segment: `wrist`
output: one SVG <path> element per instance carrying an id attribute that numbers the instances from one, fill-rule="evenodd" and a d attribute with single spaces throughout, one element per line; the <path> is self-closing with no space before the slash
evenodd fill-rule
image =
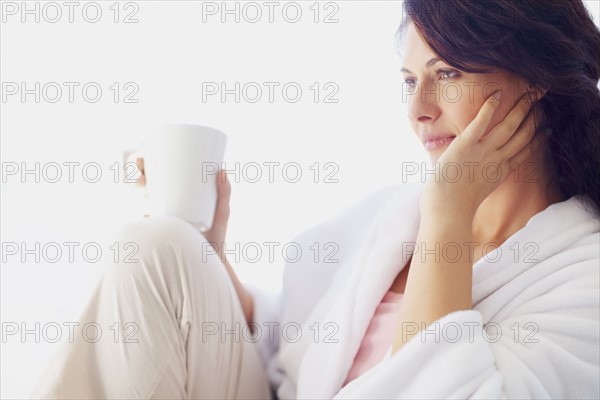
<path id="1" fill-rule="evenodd" d="M 459 190 L 458 187 L 447 188 L 441 187 L 428 187 L 422 194 L 419 202 L 421 218 L 444 219 L 449 218 L 453 220 L 458 219 L 472 222 L 478 207 L 472 196 L 467 189 Z"/>
<path id="2" fill-rule="evenodd" d="M 462 225 L 471 227 L 476 211 L 465 207 L 453 206 L 449 204 L 441 204 L 433 206 L 421 207 L 420 212 L 421 223 L 429 224 L 430 223 L 439 226 L 448 226 L 451 228 L 455 228 Z"/>

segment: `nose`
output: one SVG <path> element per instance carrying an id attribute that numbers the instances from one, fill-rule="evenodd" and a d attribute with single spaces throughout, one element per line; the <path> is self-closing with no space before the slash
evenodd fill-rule
<path id="1" fill-rule="evenodd" d="M 439 104 L 441 97 L 439 91 L 439 85 L 425 86 L 425 84 L 417 85 L 416 89 L 408 97 L 408 104 L 407 111 L 409 120 L 414 123 L 419 122 L 423 123 L 435 121 L 439 116 L 441 112 Z"/>

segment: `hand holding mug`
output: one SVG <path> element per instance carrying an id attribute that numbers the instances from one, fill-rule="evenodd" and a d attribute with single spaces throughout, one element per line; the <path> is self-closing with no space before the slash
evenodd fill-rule
<path id="1" fill-rule="evenodd" d="M 216 176 L 217 190 L 217 198 L 216 207 L 212 224 L 210 229 L 206 230 L 203 234 L 208 241 L 219 246 L 225 242 L 230 211 L 229 205 L 231 193 L 231 185 L 225 170 L 219 170 Z M 139 171 L 139 175 L 135 184 L 141 186 L 145 186 L 146 182 L 146 178 L 144 168 L 144 157 L 136 157 L 135 162 Z M 150 215 L 144 215 L 145 218 Z"/>

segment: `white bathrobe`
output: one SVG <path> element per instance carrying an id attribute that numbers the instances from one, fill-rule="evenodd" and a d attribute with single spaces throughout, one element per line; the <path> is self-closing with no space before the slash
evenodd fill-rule
<path id="1" fill-rule="evenodd" d="M 583 207 L 579 196 L 553 205 L 531 218 L 525 226 L 484 257 L 476 260 L 473 267 L 473 309 L 454 312 L 442 317 L 415 336 L 392 356 L 390 348 L 382 361 L 343 388 L 343 384 L 376 307 L 407 260 L 419 226 L 418 200 L 423 184 L 392 186 L 374 193 L 333 218 L 299 235 L 295 240 L 307 249 L 313 243 L 335 242 L 339 248 L 333 263 L 307 261 L 285 265 L 282 291 L 274 297 L 254 286 L 249 287 L 255 298 L 255 321 L 261 326 L 280 326 L 275 335 L 268 335 L 264 328 L 258 342 L 260 353 L 280 399 L 305 398 L 484 398 L 488 399 L 517 398 L 600 398 L 600 291 L 599 287 L 600 249 L 599 219 Z"/>

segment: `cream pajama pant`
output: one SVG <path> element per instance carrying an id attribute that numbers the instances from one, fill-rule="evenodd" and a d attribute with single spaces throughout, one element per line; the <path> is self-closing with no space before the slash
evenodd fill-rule
<path id="1" fill-rule="evenodd" d="M 74 335 L 72 343 L 66 343 L 59 357 L 38 387 L 35 396 L 39 398 L 197 399 L 271 399 L 272 395 L 265 370 L 259 357 L 256 343 L 250 337 L 239 300 L 225 267 L 217 256 L 206 250 L 207 242 L 203 235 L 188 223 L 174 217 L 154 216 L 128 224 L 120 230 L 116 240 L 122 248 L 128 243 L 135 243 L 140 249 L 122 253 L 119 262 L 107 266 L 79 321 L 79 329 L 92 322 L 85 335 Z M 100 326 L 102 334 L 99 340 L 95 326 Z M 127 260 L 124 253 L 131 254 L 131 260 Z"/>

